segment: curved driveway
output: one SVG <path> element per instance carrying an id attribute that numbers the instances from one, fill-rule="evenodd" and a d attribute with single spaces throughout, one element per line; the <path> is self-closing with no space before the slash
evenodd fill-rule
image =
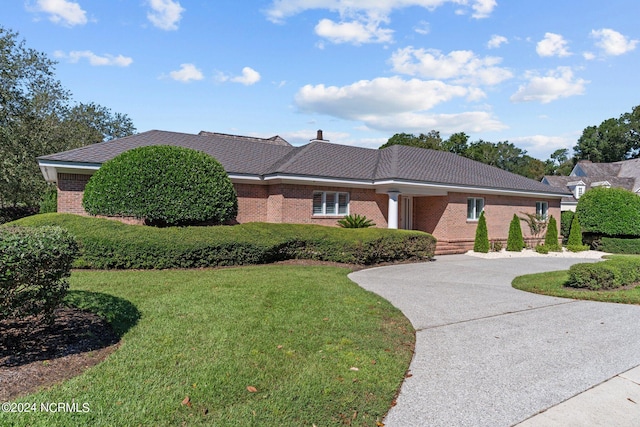
<path id="1" fill-rule="evenodd" d="M 568 269 L 571 264 L 589 261 L 582 259 L 541 257 L 487 260 L 464 255 L 441 256 L 434 262 L 375 268 L 352 273 L 349 277 L 361 286 L 386 298 L 409 318 L 416 330 L 416 349 L 410 368 L 412 375 L 404 381 L 397 402 L 385 419 L 386 427 L 438 426 L 511 426 L 640 364 L 640 306 L 581 301 L 542 296 L 514 290 L 510 282 L 519 275 L 537 272 Z"/>

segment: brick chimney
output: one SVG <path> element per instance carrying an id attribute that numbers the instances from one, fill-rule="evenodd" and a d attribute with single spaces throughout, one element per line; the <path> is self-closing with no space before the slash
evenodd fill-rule
<path id="1" fill-rule="evenodd" d="M 325 140 L 323 137 L 323 131 L 321 130 L 317 130 L 317 134 L 316 138 L 311 140 L 311 142 L 317 142 L 315 141 L 324 142 L 328 142 L 328 140 Z"/>

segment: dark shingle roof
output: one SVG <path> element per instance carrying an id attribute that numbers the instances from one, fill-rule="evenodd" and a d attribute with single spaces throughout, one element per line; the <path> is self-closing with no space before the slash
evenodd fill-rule
<path id="1" fill-rule="evenodd" d="M 371 182 L 389 180 L 472 187 L 563 195 L 567 193 L 566 189 L 557 188 L 475 161 L 447 152 L 397 145 L 380 150 L 349 146 L 316 141 L 300 147 L 293 147 L 289 145 L 266 143 L 262 139 L 205 132 L 195 135 L 154 130 L 108 142 L 96 144 L 65 152 L 39 157 L 40 161 L 91 163 L 101 164 L 127 150 L 142 146 L 159 145 L 173 145 L 200 150 L 217 158 L 229 174 L 242 174 L 262 176 L 286 175 L 343 180 L 354 180 Z"/>

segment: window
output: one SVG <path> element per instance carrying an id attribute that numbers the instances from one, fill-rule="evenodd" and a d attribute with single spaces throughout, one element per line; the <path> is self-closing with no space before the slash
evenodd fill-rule
<path id="1" fill-rule="evenodd" d="M 544 219 L 547 219 L 548 211 L 548 202 L 536 202 L 536 215 Z"/>
<path id="2" fill-rule="evenodd" d="M 467 198 L 467 220 L 478 220 L 481 214 L 484 209 L 484 198 Z"/>
<path id="3" fill-rule="evenodd" d="M 313 215 L 348 215 L 349 199 L 349 193 L 343 192 L 313 192 Z"/>
<path id="4" fill-rule="evenodd" d="M 575 198 L 578 199 L 584 194 L 585 186 L 579 185 L 577 186 L 576 187 L 576 191 Z"/>

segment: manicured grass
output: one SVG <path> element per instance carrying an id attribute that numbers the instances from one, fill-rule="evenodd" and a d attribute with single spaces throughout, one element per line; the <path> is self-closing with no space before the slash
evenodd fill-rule
<path id="1" fill-rule="evenodd" d="M 81 375 L 49 390 L 22 398 L 21 402 L 85 402 L 91 406 L 88 413 L 0 414 L 0 425 L 71 426 L 175 426 L 186 425 L 249 426 L 375 425 L 387 412 L 409 366 L 414 344 L 414 331 L 407 319 L 386 301 L 360 288 L 347 278 L 348 270 L 336 267 L 275 265 L 209 270 L 126 271 L 74 271 L 71 277 L 71 299 L 75 304 L 103 312 L 123 335 L 121 347 L 104 362 Z M 181 404 L 187 395 L 191 406 Z"/>
<path id="2" fill-rule="evenodd" d="M 555 271 L 550 272 L 527 275 L 516 277 L 512 283 L 514 288 L 529 292 L 552 296 L 576 299 L 631 304 L 640 304 L 640 286 L 632 289 L 628 289 L 601 291 L 595 291 L 576 289 L 564 286 L 568 279 L 568 271 Z M 611 259 L 622 257 L 623 256 L 615 255 Z"/>

